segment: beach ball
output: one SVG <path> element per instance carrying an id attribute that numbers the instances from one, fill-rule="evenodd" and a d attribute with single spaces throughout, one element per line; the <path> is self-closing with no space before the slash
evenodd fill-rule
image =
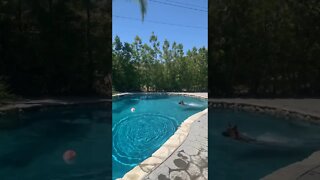
<path id="1" fill-rule="evenodd" d="M 131 108 L 131 112 L 134 112 L 135 110 L 135 108 Z"/>
<path id="2" fill-rule="evenodd" d="M 63 159 L 67 164 L 71 164 L 76 157 L 76 152 L 73 150 L 68 150 L 66 151 L 65 151 L 63 155 Z"/>

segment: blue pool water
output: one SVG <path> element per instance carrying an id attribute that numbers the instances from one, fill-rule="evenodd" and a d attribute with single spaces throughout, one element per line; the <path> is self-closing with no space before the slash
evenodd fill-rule
<path id="1" fill-rule="evenodd" d="M 255 180 L 261 178 L 274 171 L 291 163 L 302 160 L 320 148 L 320 126 L 296 120 L 287 120 L 267 115 L 245 112 L 236 112 L 229 110 L 214 110 L 213 108 L 209 110 L 209 164 L 210 178 L 222 180 Z M 238 125 L 239 131 L 251 137 L 257 138 L 263 144 L 248 144 L 226 138 L 220 134 L 226 129 L 228 122 Z"/>
<path id="2" fill-rule="evenodd" d="M 5 115 L 0 117 L 0 180 L 91 180 L 100 180 L 111 179 L 111 138 L 112 134 L 111 127 L 111 103 L 106 104 L 62 107 L 43 109 L 39 109 L 32 111 L 27 111 Z M 74 150 L 77 155 L 73 164 L 66 164 L 62 157 L 64 152 L 69 149 Z"/>
<path id="3" fill-rule="evenodd" d="M 113 139 L 112 166 L 113 179 L 120 178 L 135 166 L 150 156 L 172 135 L 173 135 L 177 128 L 185 119 L 194 114 L 203 110 L 207 107 L 207 101 L 195 98 L 181 96 L 157 95 L 134 95 L 126 96 L 113 100 L 112 105 L 112 117 L 113 121 L 112 126 Z M 182 106 L 177 103 L 182 100 L 188 104 L 192 106 Z M 132 108 L 136 108 L 134 112 L 131 111 Z"/>

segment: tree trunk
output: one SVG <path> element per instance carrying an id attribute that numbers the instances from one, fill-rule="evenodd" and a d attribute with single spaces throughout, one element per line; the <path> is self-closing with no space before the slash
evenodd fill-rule
<path id="1" fill-rule="evenodd" d="M 89 64 L 89 84 L 89 90 L 92 90 L 94 82 L 94 74 L 93 63 L 92 54 L 91 41 L 90 37 L 91 31 L 91 11 L 90 7 L 91 5 L 90 0 L 86 0 L 86 5 L 87 23 L 86 35 L 87 45 L 87 52 Z"/>
<path id="2" fill-rule="evenodd" d="M 21 0 L 18 0 L 18 27 L 20 32 L 22 32 L 22 5 Z"/>
<path id="3" fill-rule="evenodd" d="M 49 12 L 51 16 L 52 19 L 53 17 L 53 5 L 52 0 L 48 0 L 49 10 Z"/>

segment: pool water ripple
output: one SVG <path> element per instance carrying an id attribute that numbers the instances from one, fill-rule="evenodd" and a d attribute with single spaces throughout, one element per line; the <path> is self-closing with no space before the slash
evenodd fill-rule
<path id="1" fill-rule="evenodd" d="M 148 157 L 148 155 L 158 149 L 160 145 L 164 143 L 167 139 L 169 135 L 170 136 L 175 132 L 178 125 L 176 119 L 172 117 L 159 114 L 145 113 L 142 113 L 134 115 L 128 116 L 120 120 L 113 128 L 113 136 L 114 158 L 116 158 L 118 162 L 124 164 L 134 166 Z M 160 127 L 162 128 L 155 128 Z"/>
<path id="2" fill-rule="evenodd" d="M 308 156 L 313 152 L 319 149 L 320 133 L 319 135 L 320 126 L 315 125 L 293 119 L 288 120 L 270 115 L 250 112 L 211 108 L 209 111 L 209 148 L 212 153 L 209 156 L 209 168 L 211 173 L 215 175 L 216 179 L 223 179 L 227 180 L 242 179 L 251 180 L 259 179 L 274 171 L 287 165 L 301 160 Z M 233 140 L 222 136 L 221 132 L 225 131 L 229 123 L 237 125 L 240 132 L 258 140 L 258 143 L 245 143 Z"/>
<path id="3" fill-rule="evenodd" d="M 156 94 L 135 94 L 114 98 L 112 104 L 112 135 L 113 139 L 112 158 L 112 179 L 121 178 L 129 171 L 149 157 L 155 152 L 173 135 L 181 123 L 190 116 L 203 110 L 207 107 L 207 100 L 203 99 L 178 95 L 174 95 Z M 186 105 L 184 106 L 179 104 L 180 101 L 184 101 Z"/>

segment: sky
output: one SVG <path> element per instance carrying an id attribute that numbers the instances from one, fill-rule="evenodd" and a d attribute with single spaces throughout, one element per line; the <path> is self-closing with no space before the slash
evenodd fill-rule
<path id="1" fill-rule="evenodd" d="M 199 48 L 202 47 L 207 47 L 208 31 L 207 25 L 208 21 L 208 0 L 147 0 L 147 10 L 144 21 L 142 21 L 142 17 L 138 0 L 113 0 L 112 15 L 112 28 L 113 40 L 116 35 L 120 36 L 120 41 L 132 43 L 137 34 L 142 39 L 143 43 L 148 43 L 150 37 L 153 31 L 154 32 L 162 46 L 165 39 L 169 41 L 170 45 L 175 42 L 184 44 L 184 52 L 195 47 Z"/>

